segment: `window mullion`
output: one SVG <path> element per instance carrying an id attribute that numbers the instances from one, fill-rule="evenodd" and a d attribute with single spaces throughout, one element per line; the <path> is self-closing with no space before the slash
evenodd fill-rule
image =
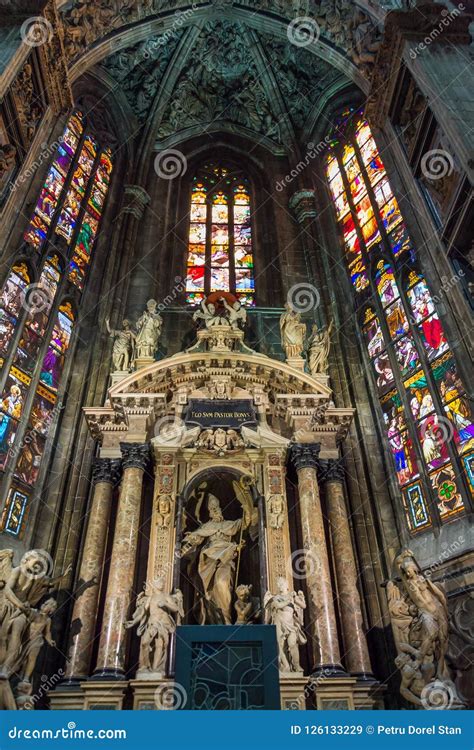
<path id="1" fill-rule="evenodd" d="M 235 257 L 235 240 L 234 207 L 233 196 L 231 191 L 228 192 L 228 226 L 229 248 L 229 291 L 234 294 L 236 293 L 236 280 Z"/>

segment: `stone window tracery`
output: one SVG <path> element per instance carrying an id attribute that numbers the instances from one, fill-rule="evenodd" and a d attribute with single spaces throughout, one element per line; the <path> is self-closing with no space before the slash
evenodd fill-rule
<path id="1" fill-rule="evenodd" d="M 379 398 L 383 425 L 410 530 L 416 532 L 452 518 L 468 506 L 472 482 L 474 430 L 469 404 L 430 291 L 417 261 L 416 253 L 370 128 L 361 114 L 345 111 L 338 123 L 326 160 L 326 174 L 339 225 L 342 231 L 346 264 L 354 290 L 362 336 L 367 349 L 372 379 Z"/>
<path id="2" fill-rule="evenodd" d="M 101 147 L 88 130 L 86 120 L 80 112 L 73 112 L 68 121 L 47 174 L 24 238 L 39 256 L 39 275 L 35 277 L 32 264 L 25 258 L 15 262 L 2 288 L 0 300 L 0 361 L 2 371 L 0 381 L 0 471 L 2 502 L 1 530 L 20 538 L 24 532 L 34 490 L 38 480 L 47 438 L 62 407 L 58 395 L 67 353 L 71 345 L 78 299 L 83 291 L 93 246 L 96 240 L 112 171 L 111 151 Z"/>
<path id="3" fill-rule="evenodd" d="M 252 241 L 250 185 L 245 176 L 239 171 L 229 166 L 211 163 L 198 170 L 191 187 L 186 284 L 186 301 L 190 304 L 197 304 L 209 294 L 221 290 L 233 293 L 244 306 L 254 305 L 254 281 Z"/>

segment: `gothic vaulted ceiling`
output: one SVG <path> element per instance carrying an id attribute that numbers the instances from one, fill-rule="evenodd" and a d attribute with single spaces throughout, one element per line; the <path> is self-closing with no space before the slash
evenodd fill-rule
<path id="1" fill-rule="evenodd" d="M 367 11 L 368 1 L 330 0 L 210 0 L 187 3 L 177 0 L 71 0 L 58 4 L 64 28 L 64 44 L 73 81 L 90 72 L 121 100 L 136 123 L 136 130 L 152 126 L 158 144 L 166 145 L 181 138 L 218 129 L 252 134 L 275 150 L 310 137 L 314 125 L 326 102 L 352 82 L 363 90 L 367 89 L 381 34 L 385 9 L 377 3 L 370 2 L 370 16 Z"/>

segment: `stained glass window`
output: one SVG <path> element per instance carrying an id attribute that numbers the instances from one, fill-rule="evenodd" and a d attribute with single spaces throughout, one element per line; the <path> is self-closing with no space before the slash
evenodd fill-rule
<path id="1" fill-rule="evenodd" d="M 414 532 L 428 528 L 434 521 L 445 521 L 465 509 L 473 480 L 472 465 L 474 428 L 469 403 L 426 281 L 417 266 L 414 248 L 369 125 L 361 115 L 344 116 L 326 159 L 326 174 L 343 240 L 346 263 L 358 305 L 362 336 L 368 353 L 371 375 L 379 400 L 384 431 L 410 529 Z"/>
<path id="2" fill-rule="evenodd" d="M 211 292 L 220 291 L 230 291 L 245 305 L 254 305 L 254 277 L 252 243 L 250 187 L 248 181 L 241 173 L 230 166 L 208 164 L 201 169 L 194 179 L 191 192 L 187 266 L 186 297 L 188 303 L 196 304 Z"/>
<path id="3" fill-rule="evenodd" d="M 1 291 L 0 306 L 0 358 L 3 368 L 0 390 L 0 471 L 7 471 L 9 483 L 1 518 L 2 530 L 21 538 L 29 510 L 33 491 L 38 482 L 46 440 L 59 410 L 58 395 L 67 352 L 70 347 L 75 315 L 67 290 L 70 283 L 82 293 L 94 244 L 96 240 L 112 173 L 112 156 L 109 148 L 102 148 L 89 131 L 82 113 L 76 112 L 69 118 L 40 192 L 36 206 L 24 236 L 25 240 L 36 249 L 41 258 L 39 277 L 33 278 L 25 262 L 19 261 L 13 266 Z M 58 250 L 53 252 L 49 249 L 55 242 Z"/>

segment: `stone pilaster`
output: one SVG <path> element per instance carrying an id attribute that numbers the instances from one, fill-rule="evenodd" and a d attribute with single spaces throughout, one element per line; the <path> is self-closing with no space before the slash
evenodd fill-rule
<path id="1" fill-rule="evenodd" d="M 265 488 L 265 509 L 267 544 L 268 580 L 269 590 L 273 592 L 277 590 L 277 580 L 281 577 L 286 579 L 290 588 L 294 587 L 291 572 L 291 567 L 288 563 L 291 559 L 291 549 L 289 533 L 287 500 L 285 484 L 286 472 L 284 461 L 285 449 L 279 451 L 274 448 L 265 452 L 264 484 Z"/>
<path id="2" fill-rule="evenodd" d="M 71 630 L 72 634 L 68 650 L 68 660 L 64 684 L 72 687 L 77 685 L 89 675 L 91 657 L 93 646 L 101 578 L 104 561 L 113 490 L 120 478 L 120 462 L 109 459 L 95 459 L 92 466 L 92 478 L 93 490 L 81 563 L 73 608 Z"/>
<path id="3" fill-rule="evenodd" d="M 298 481 L 299 508 L 305 560 L 305 576 L 309 600 L 308 604 L 311 634 L 313 644 L 314 666 L 316 674 L 324 673 L 328 677 L 344 673 L 340 661 L 337 626 L 334 605 L 329 562 L 317 476 L 319 461 L 320 443 L 311 444 L 295 444 L 291 446 L 290 457 L 297 471 Z"/>
<path id="4" fill-rule="evenodd" d="M 149 444 L 121 443 L 123 475 L 116 521 L 102 627 L 97 664 L 93 679 L 98 680 L 110 679 L 116 680 L 124 679 L 125 663 L 125 641 L 127 633 L 123 626 L 127 618 L 134 576 L 144 472 L 149 462 Z"/>
<path id="5" fill-rule="evenodd" d="M 344 657 L 346 666 L 352 675 L 365 679 L 373 679 L 369 654 L 364 630 L 360 596 L 357 585 L 357 571 L 343 489 L 344 467 L 340 461 L 329 460 L 321 466 L 322 481 L 325 483 L 328 515 L 336 575 L 344 644 Z"/>

